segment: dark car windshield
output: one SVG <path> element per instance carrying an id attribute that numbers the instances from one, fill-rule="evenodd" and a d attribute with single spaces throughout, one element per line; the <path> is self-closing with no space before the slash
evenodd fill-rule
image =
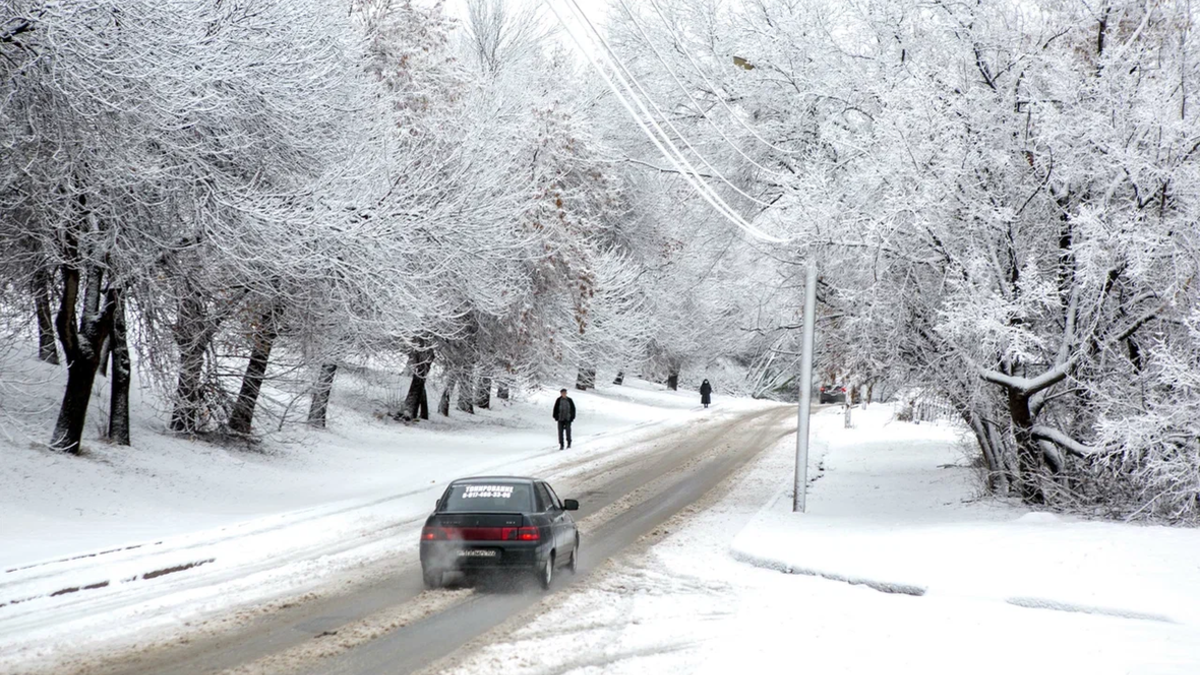
<path id="1" fill-rule="evenodd" d="M 491 512 L 524 513 L 532 512 L 533 493 L 530 484 L 522 483 L 488 482 L 490 483 L 472 483 L 451 485 L 442 501 L 440 510 L 444 512 Z"/>

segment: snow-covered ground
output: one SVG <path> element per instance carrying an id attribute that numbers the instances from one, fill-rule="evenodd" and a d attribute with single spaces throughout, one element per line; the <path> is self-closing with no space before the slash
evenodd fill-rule
<path id="1" fill-rule="evenodd" d="M 1190 529 L 1082 521 L 1046 513 L 1026 513 L 990 501 L 970 502 L 972 483 L 951 429 L 891 422 L 882 407 L 859 414 L 857 429 L 832 434 L 835 450 L 823 459 L 826 475 L 814 490 L 805 518 L 790 513 L 790 499 L 778 499 L 735 538 L 730 549 L 736 558 L 781 570 L 849 579 L 930 596 L 970 598 L 1200 625 L 1200 532 Z"/>
<path id="2" fill-rule="evenodd" d="M 539 391 L 520 401 L 495 401 L 494 409 L 433 419 L 410 426 L 390 421 L 362 399 L 351 376 L 336 386 L 328 431 L 294 428 L 269 436 L 258 451 L 228 449 L 163 433 L 164 418 L 139 391 L 134 400 L 134 447 L 111 447 L 98 439 L 90 421 L 83 459 L 53 453 L 34 440 L 52 424 L 58 372 L 40 364 L 16 364 L 27 369 L 22 399 L 6 411 L 0 436 L 0 592 L 0 672 L 136 636 L 140 641 L 169 635 L 239 607 L 291 597 L 343 581 L 371 562 L 415 563 L 416 530 L 448 480 L 468 474 L 509 473 L 567 477 L 594 464 L 646 451 L 646 439 L 705 417 L 719 417 L 763 406 L 755 401 L 720 399 L 712 410 L 701 409 L 697 393 L 664 391 L 660 386 L 627 378 L 626 386 L 571 393 L 579 411 L 572 450 L 559 453 L 550 414 L 553 391 Z M 91 419 L 103 417 L 97 406 Z"/>
<path id="3" fill-rule="evenodd" d="M 481 410 L 474 416 L 453 410 L 450 419 L 434 414 L 430 420 L 408 427 L 385 418 L 383 401 L 364 399 L 362 378 L 344 374 L 336 383 L 328 430 L 317 432 L 296 424 L 268 436 L 259 451 L 229 449 L 164 433 L 166 415 L 153 409 L 155 401 L 144 391 L 134 389 L 133 447 L 111 446 L 95 437 L 105 419 L 106 381 L 98 377 L 81 459 L 53 452 L 45 447 L 61 395 L 62 369 L 35 362 L 5 363 L 10 380 L 17 365 L 31 384 L 20 400 L 0 400 L 4 407 L 35 411 L 18 418 L 0 415 L 0 507 L 5 515 L 0 521 L 0 567 L 6 569 L 92 551 L 146 543 L 175 535 L 228 526 L 265 516 L 348 500 L 395 499 L 400 494 L 439 485 L 462 474 L 496 470 L 540 456 L 557 457 L 557 444 L 550 410 L 555 391 L 541 390 L 518 402 L 495 401 L 494 410 Z M 574 428 L 577 452 L 610 447 L 609 437 L 643 425 L 686 422 L 698 413 L 698 393 L 672 392 L 631 378 L 629 387 L 601 386 L 598 392 L 572 392 L 580 414 Z M 724 411 L 737 406 L 736 400 L 724 399 Z"/>
<path id="4" fill-rule="evenodd" d="M 888 405 L 855 412 L 854 429 L 845 430 L 837 409 L 814 416 L 815 451 L 807 514 L 791 514 L 790 484 L 795 437 L 788 439 L 697 508 L 674 518 L 638 550 L 617 558 L 570 592 L 548 598 L 523 625 L 477 646 L 464 657 L 439 667 L 455 674 L 502 672 L 513 674 L 798 672 L 849 673 L 1188 673 L 1200 672 L 1200 531 L 1077 521 L 976 498 L 955 428 L 894 422 Z"/>

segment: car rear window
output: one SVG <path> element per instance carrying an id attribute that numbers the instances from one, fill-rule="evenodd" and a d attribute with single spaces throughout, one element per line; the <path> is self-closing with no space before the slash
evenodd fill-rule
<path id="1" fill-rule="evenodd" d="M 497 483 L 472 483 L 451 485 L 442 501 L 441 512 L 518 512 L 523 513 L 532 512 L 532 492 L 530 484 L 495 482 Z"/>
<path id="2" fill-rule="evenodd" d="M 545 485 L 541 483 L 537 483 L 535 488 L 538 503 L 537 508 L 540 513 L 550 509 L 554 503 Z"/>

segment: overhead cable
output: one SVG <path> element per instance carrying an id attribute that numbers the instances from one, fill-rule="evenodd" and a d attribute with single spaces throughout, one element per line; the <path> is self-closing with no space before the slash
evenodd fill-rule
<path id="1" fill-rule="evenodd" d="M 663 155 L 710 205 L 738 227 L 755 238 L 772 243 L 786 243 L 785 239 L 773 236 L 748 223 L 706 182 L 664 131 L 627 81 L 620 68 L 612 67 L 611 73 L 581 41 L 579 37 L 562 15 L 552 0 L 545 0 L 547 4 L 592 66 L 605 82 L 646 136 Z M 617 62 L 614 53 L 587 16 L 574 0 L 567 0 L 569 8 L 587 30 L 590 39 L 603 48 L 601 53 L 609 62 Z"/>
<path id="2" fill-rule="evenodd" d="M 710 89 L 716 94 L 718 90 L 688 51 L 659 6 L 657 0 L 650 0 L 651 4 L 662 20 L 667 30 L 682 52 Z M 728 104 L 722 96 L 715 96 L 735 120 L 755 138 L 775 151 L 791 155 L 797 153 L 778 146 L 763 138 L 747 124 L 741 118 Z"/>
<path id="3" fill-rule="evenodd" d="M 711 118 L 699 101 L 694 97 L 668 62 L 657 48 L 647 31 L 637 20 L 632 11 L 624 0 L 617 0 L 628 17 L 664 68 L 691 103 L 695 109 L 716 131 L 724 141 L 746 160 L 756 167 L 773 175 L 790 178 L 792 174 L 772 169 L 761 164 L 747 154 L 725 134 L 718 123 Z M 706 82 L 716 98 L 723 100 L 720 94 L 710 83 Z M 690 54 L 686 54 L 686 46 L 675 40 L 681 50 L 690 59 Z"/>

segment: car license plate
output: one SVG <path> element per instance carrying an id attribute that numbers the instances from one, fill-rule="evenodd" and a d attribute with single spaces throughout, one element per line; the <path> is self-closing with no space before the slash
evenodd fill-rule
<path id="1" fill-rule="evenodd" d="M 499 553 L 493 549 L 465 549 L 458 551 L 458 557 L 496 557 Z"/>

